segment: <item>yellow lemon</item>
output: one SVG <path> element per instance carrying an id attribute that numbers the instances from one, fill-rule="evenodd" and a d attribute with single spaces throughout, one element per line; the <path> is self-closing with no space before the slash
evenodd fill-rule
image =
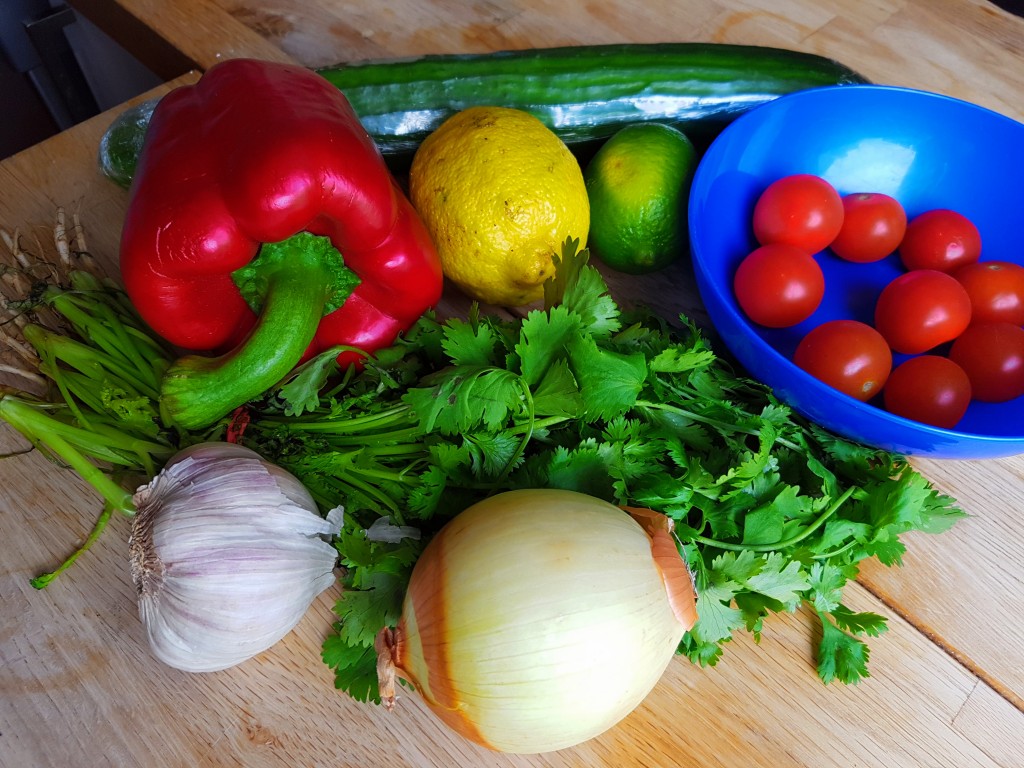
<path id="1" fill-rule="evenodd" d="M 603 144 L 586 167 L 585 176 L 593 219 L 590 235 L 591 251 L 609 266 L 617 270 L 634 274 L 648 273 L 664 268 L 684 252 L 687 244 L 687 207 L 690 183 L 697 164 L 697 154 L 691 142 L 682 132 L 668 125 L 655 123 L 639 123 L 622 128 Z"/>
<path id="2" fill-rule="evenodd" d="M 561 140 L 537 118 L 521 110 L 499 107 L 472 107 L 454 114 L 424 140 L 414 157 L 409 176 L 410 197 L 430 233 L 439 254 L 445 276 L 471 297 L 487 304 L 510 307 L 525 305 L 542 297 L 544 282 L 554 274 L 553 258 L 567 237 L 580 239 L 580 249 L 585 245 L 590 223 L 589 201 L 580 165 Z"/>

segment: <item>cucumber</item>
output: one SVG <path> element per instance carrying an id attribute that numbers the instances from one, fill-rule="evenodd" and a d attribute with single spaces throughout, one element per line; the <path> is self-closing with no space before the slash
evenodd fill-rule
<path id="1" fill-rule="evenodd" d="M 768 47 L 705 43 L 659 43 L 564 47 L 475 54 L 430 55 L 418 58 L 341 64 L 316 70 L 343 92 L 393 167 L 405 167 L 422 140 L 452 113 L 474 105 L 498 105 L 522 109 L 539 117 L 574 151 L 584 156 L 624 125 L 643 121 L 659 121 L 680 128 L 700 147 L 740 114 L 786 93 L 821 86 L 868 82 L 865 78 L 839 62 L 813 54 Z M 130 183 L 152 107 L 146 103 L 117 117 L 100 146 L 100 167 L 106 175 L 125 187 Z"/>
<path id="2" fill-rule="evenodd" d="M 129 187 L 134 174 L 136 164 L 144 143 L 145 133 L 159 99 L 151 99 L 129 108 L 118 114 L 101 138 L 98 153 L 98 160 L 100 169 L 104 175 L 126 189 Z"/>

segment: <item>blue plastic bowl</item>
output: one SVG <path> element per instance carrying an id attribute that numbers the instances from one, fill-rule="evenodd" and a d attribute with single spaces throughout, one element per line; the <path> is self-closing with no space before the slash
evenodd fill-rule
<path id="1" fill-rule="evenodd" d="M 872 322 L 875 299 L 884 285 L 903 271 L 897 255 L 872 264 L 851 264 L 826 251 L 816 255 L 826 278 L 826 294 L 819 309 L 807 321 L 788 329 L 765 329 L 749 321 L 735 302 L 732 277 L 741 259 L 755 247 L 751 221 L 755 200 L 769 183 L 788 174 L 809 173 L 826 178 L 840 193 L 883 192 L 900 200 L 910 218 L 930 208 L 951 208 L 969 217 L 982 232 L 982 258 L 1024 263 L 1024 124 L 976 105 L 937 94 L 889 86 L 853 85 L 812 89 L 780 97 L 738 118 L 717 137 L 701 160 L 693 179 L 689 208 L 691 247 L 698 288 L 716 332 L 751 376 L 769 385 L 780 399 L 811 420 L 854 441 L 899 453 L 944 458 L 988 458 L 1024 453 L 1024 397 L 1000 404 L 973 402 L 955 430 L 936 428 L 893 415 L 876 404 L 862 403 L 826 385 L 795 366 L 790 359 L 801 337 L 816 324 L 842 317 Z M 896 354 L 893 365 L 905 358 Z"/>

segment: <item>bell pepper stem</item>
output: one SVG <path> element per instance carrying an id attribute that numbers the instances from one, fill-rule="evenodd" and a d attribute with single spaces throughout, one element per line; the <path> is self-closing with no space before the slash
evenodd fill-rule
<path id="1" fill-rule="evenodd" d="M 217 357 L 187 355 L 175 361 L 164 376 L 161 387 L 161 403 L 170 419 L 181 429 L 197 429 L 211 425 L 245 403 L 258 397 L 288 374 L 300 360 L 311 342 L 323 315 L 337 307 L 352 290 L 352 276 L 343 266 L 340 256 L 326 238 L 301 233 L 281 243 L 265 245 L 255 274 L 247 274 L 244 279 L 250 284 L 240 288 L 245 296 L 255 284 L 262 298 L 256 323 L 246 339 L 234 349 Z"/>

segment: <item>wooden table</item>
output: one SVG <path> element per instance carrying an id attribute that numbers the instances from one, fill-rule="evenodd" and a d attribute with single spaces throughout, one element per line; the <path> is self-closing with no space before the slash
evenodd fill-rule
<path id="1" fill-rule="evenodd" d="M 75 568 L 41 593 L 28 586 L 29 577 L 53 565 L 88 532 L 99 505 L 90 488 L 33 452 L 0 461 L 0 765 L 15 768 L 58 766 L 573 766 L 875 766 L 915 768 L 1024 765 L 1024 456 L 984 462 L 916 461 L 918 467 L 972 516 L 947 535 L 910 535 L 903 569 L 867 565 L 845 596 L 851 607 L 889 616 L 891 631 L 871 641 L 873 677 L 854 687 L 822 686 L 812 666 L 813 622 L 806 614 L 770 619 L 759 646 L 743 635 L 730 644 L 716 669 L 699 669 L 678 657 L 647 701 L 615 729 L 577 748 L 540 756 L 504 756 L 481 751 L 445 730 L 412 695 L 393 713 L 353 703 L 333 689 L 331 673 L 319 660 L 319 645 L 331 621 L 334 592 L 323 594 L 294 633 L 268 652 L 235 669 L 209 675 L 189 675 L 161 666 L 148 653 L 126 564 L 127 521 L 118 520 Z M 353 0 L 73 0 L 75 5 L 169 81 L 168 87 L 197 78 L 197 71 L 233 55 L 294 60 L 311 67 L 353 59 L 567 44 L 698 40 L 783 46 L 835 57 L 876 81 L 946 92 L 1024 121 L 1024 21 L 980 0 L 855 0 L 765 2 L 666 0 L 551 3 L 537 0 L 461 3 Z M 93 162 L 98 138 L 114 115 L 111 111 L 7 160 L 0 165 L 0 225 L 46 242 L 56 206 L 80 213 L 92 252 L 112 269 L 127 195 L 100 177 Z M 0 428 L 0 453 L 25 446 L 19 435 Z M 650 287 L 624 283 L 614 288 L 625 301 Z M 658 303 L 670 312 L 686 298 Z"/>

